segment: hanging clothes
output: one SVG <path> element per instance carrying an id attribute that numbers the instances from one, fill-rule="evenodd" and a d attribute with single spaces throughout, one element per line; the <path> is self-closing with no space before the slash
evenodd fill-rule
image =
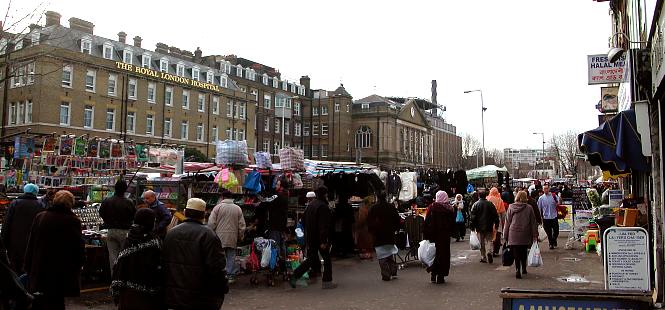
<path id="1" fill-rule="evenodd" d="M 399 193 L 399 200 L 406 201 L 414 199 L 417 195 L 417 186 L 416 181 L 417 177 L 415 172 L 404 172 L 400 174 L 402 186 L 401 190 Z"/>
<path id="2" fill-rule="evenodd" d="M 397 196 L 401 190 L 402 186 L 402 182 L 400 176 L 395 172 L 393 172 L 389 175 L 387 183 L 388 193 L 394 196 Z"/>

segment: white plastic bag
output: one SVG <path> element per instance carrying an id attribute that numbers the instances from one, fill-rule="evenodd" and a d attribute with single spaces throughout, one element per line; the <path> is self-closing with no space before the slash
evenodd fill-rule
<path id="1" fill-rule="evenodd" d="M 477 232 L 471 232 L 470 240 L 469 244 L 470 243 L 471 250 L 479 250 L 480 248 L 480 241 Z"/>
<path id="2" fill-rule="evenodd" d="M 546 232 L 543 226 L 541 225 L 539 225 L 538 228 L 538 242 L 542 242 L 548 239 L 547 236 Z"/>
<path id="3" fill-rule="evenodd" d="M 418 249 L 418 259 L 423 263 L 428 266 L 432 265 L 434 261 L 436 253 L 436 249 L 435 244 L 427 240 L 422 240 Z"/>
<path id="4" fill-rule="evenodd" d="M 261 267 L 264 268 L 268 267 L 270 263 L 271 253 L 271 246 L 269 242 L 263 250 L 260 265 L 261 263 Z"/>
<path id="5" fill-rule="evenodd" d="M 531 267 L 539 267 L 543 265 L 543 262 L 539 247 L 537 242 L 534 242 L 529 252 L 528 259 L 528 266 Z"/>

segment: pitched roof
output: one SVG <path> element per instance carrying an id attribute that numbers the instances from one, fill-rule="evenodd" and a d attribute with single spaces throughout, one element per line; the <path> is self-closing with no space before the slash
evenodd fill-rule
<path id="1" fill-rule="evenodd" d="M 343 86 L 343 84 L 339 84 L 341 85 L 334 91 L 333 90 L 333 95 L 343 96 L 352 97 L 345 89 Z"/>
<path id="2" fill-rule="evenodd" d="M 355 104 L 372 103 L 383 103 L 389 105 L 402 105 L 399 103 L 394 101 L 378 95 L 374 94 L 367 97 L 357 100 L 354 102 Z"/>

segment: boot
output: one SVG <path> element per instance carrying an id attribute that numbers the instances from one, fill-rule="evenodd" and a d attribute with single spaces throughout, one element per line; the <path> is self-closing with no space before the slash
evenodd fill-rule
<path id="1" fill-rule="evenodd" d="M 436 274 L 432 273 L 431 276 L 431 283 L 437 283 L 437 278 Z"/>
<path id="2" fill-rule="evenodd" d="M 519 269 L 518 271 L 517 269 L 516 274 L 516 278 L 518 279 L 522 279 L 522 277 Z"/>
<path id="3" fill-rule="evenodd" d="M 443 276 L 438 276 L 437 279 L 436 284 L 444 284 L 445 282 L 445 277 Z"/>

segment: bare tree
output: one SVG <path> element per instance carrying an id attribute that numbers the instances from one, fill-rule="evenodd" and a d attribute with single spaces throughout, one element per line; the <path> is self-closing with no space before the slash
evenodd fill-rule
<path id="1" fill-rule="evenodd" d="M 553 136 L 550 142 L 550 153 L 553 158 L 555 164 L 554 165 L 555 174 L 560 176 L 569 175 L 575 175 L 577 171 L 576 172 L 577 163 L 575 155 L 578 153 L 577 138 L 577 134 L 573 131 L 568 131 L 563 133 Z"/>
<path id="2" fill-rule="evenodd" d="M 480 141 L 473 136 L 467 133 L 462 136 L 462 165 L 464 169 L 476 168 L 477 164 L 477 159 L 481 152 Z"/>
<path id="3" fill-rule="evenodd" d="M 486 150 L 486 157 L 492 161 L 494 165 L 498 166 L 500 167 L 504 165 L 504 160 L 503 151 L 502 151 L 498 149 L 489 149 L 491 150 Z"/>

